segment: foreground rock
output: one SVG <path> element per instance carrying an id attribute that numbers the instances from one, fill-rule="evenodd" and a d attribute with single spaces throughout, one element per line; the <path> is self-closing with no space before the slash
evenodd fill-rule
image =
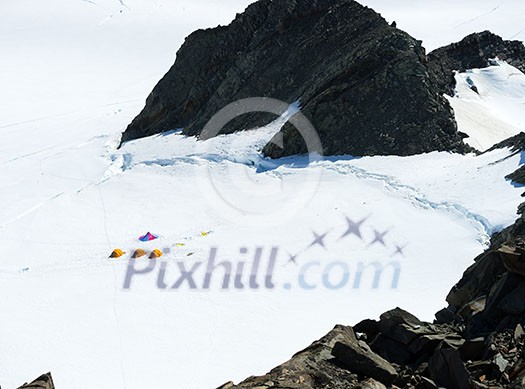
<path id="1" fill-rule="evenodd" d="M 237 385 L 230 383 L 222 387 L 234 389 L 307 388 L 311 389 L 344 388 L 401 388 L 436 389 L 442 387 L 450 389 L 481 388 L 524 388 L 525 384 L 525 236 L 523 214 L 514 225 L 494 236 L 489 250 L 479 256 L 447 296 L 449 306 L 436 313 L 436 320 L 432 323 L 422 322 L 418 318 L 399 308 L 384 313 L 379 320 L 365 320 L 352 327 L 338 326 L 329 334 L 263 377 L 252 377 Z"/>
<path id="2" fill-rule="evenodd" d="M 359 381 L 357 375 L 350 372 L 334 363 L 332 355 L 332 350 L 337 343 L 348 344 L 355 344 L 357 341 L 352 329 L 348 327 L 336 326 L 331 332 L 305 349 L 299 352 L 288 361 L 273 370 L 265 376 L 261 377 L 251 377 L 236 387 L 232 382 L 219 387 L 222 389 L 233 388 L 260 388 L 260 389 L 272 387 L 289 388 L 299 388 L 312 389 L 320 386 L 333 389 L 349 384 L 356 385 Z"/>
<path id="3" fill-rule="evenodd" d="M 17 389 L 55 389 L 55 388 L 51 374 L 52 373 L 48 373 L 42 375 L 32 382 L 30 383 L 26 383 Z"/>
<path id="4" fill-rule="evenodd" d="M 433 388 L 444 387 L 452 389 L 513 387 L 525 388 L 525 331 L 522 324 L 510 325 L 479 337 L 469 338 L 465 329 L 465 321 L 460 320 L 448 323 L 423 323 L 407 312 L 397 308 L 382 315 L 379 321 L 364 321 L 353 327 L 338 326 L 322 339 L 295 355 L 292 359 L 262 377 L 251 377 L 237 385 L 230 382 L 219 388 L 224 389 L 265 389 L 276 388 L 285 389 L 300 388 L 311 389 L 354 388 Z"/>
<path id="5" fill-rule="evenodd" d="M 302 351 L 293 356 L 290 360 L 273 370 L 265 376 L 259 377 L 251 377 L 238 385 L 228 383 L 220 387 L 220 389 L 236 388 L 234 389 L 249 388 L 265 389 L 270 388 L 292 388 L 311 389 L 320 388 L 333 389 L 347 387 L 378 388 L 385 388 L 376 379 L 391 383 L 397 376 L 396 370 L 391 364 L 373 352 L 365 342 L 358 340 L 351 327 L 336 326 L 331 332 Z M 354 367 L 353 372 L 348 371 L 349 364 Z M 360 377 L 365 376 L 370 378 L 361 381 Z"/>
<path id="6" fill-rule="evenodd" d="M 458 131 L 452 110 L 437 86 L 431 80 L 426 55 L 421 43 L 404 32 L 390 25 L 376 12 L 351 0 L 261 0 L 249 7 L 228 26 L 195 32 L 189 36 L 177 54 L 176 62 L 148 97 L 144 110 L 136 117 L 123 134 L 122 141 L 148 136 L 164 131 L 183 128 L 186 135 L 198 135 L 212 116 L 225 106 L 242 98 L 267 96 L 291 103 L 300 99 L 303 113 L 309 118 L 319 133 L 325 154 L 382 155 L 388 154 L 409 155 L 437 150 L 468 151 Z M 275 143 L 271 142 L 263 149 L 266 155 L 276 157 L 307 152 L 304 141 L 295 128 L 287 125 Z M 224 131 L 228 132 L 254 128 L 268 123 L 277 117 L 272 115 L 257 114 L 242 116 L 229 123 Z"/>

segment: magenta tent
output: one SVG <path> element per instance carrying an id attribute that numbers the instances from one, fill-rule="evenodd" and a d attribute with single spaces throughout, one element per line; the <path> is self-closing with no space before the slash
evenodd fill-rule
<path id="1" fill-rule="evenodd" d="M 158 238 L 158 236 L 150 233 L 151 232 L 148 232 L 144 235 L 139 237 L 139 240 L 143 242 L 145 242 L 154 240 Z"/>

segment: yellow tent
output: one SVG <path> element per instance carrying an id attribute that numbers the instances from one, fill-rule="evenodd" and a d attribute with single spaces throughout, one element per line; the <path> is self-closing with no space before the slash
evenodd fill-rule
<path id="1" fill-rule="evenodd" d="M 110 258 L 118 258 L 124 255 L 125 253 L 124 251 L 118 248 L 114 250 L 109 257 Z"/>
<path id="2" fill-rule="evenodd" d="M 164 254 L 158 249 L 154 249 L 156 250 L 153 250 L 150 254 L 149 258 L 152 259 L 158 258 L 162 256 Z"/>

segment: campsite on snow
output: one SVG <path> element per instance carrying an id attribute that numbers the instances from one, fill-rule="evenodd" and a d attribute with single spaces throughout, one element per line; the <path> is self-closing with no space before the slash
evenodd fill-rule
<path id="1" fill-rule="evenodd" d="M 459 2 L 395 0 L 234 0 L 214 1 L 122 0 L 4 0 L 0 5 L 0 161 L 1 181 L 0 238 L 4 255 L 0 261 L 1 310 L 4 314 L 0 330 L 0 387 L 5 388 L 73 389 L 109 388 L 253 389 L 258 388 L 525 388 L 525 225 L 523 215 L 525 131 L 525 3 L 518 1 L 467 0 Z"/>

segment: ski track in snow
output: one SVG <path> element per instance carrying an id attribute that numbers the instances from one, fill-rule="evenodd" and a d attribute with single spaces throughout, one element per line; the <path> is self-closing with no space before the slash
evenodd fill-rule
<path id="1" fill-rule="evenodd" d="M 500 4 L 489 11 L 459 24 L 454 27 L 457 28 L 458 28 L 482 18 L 490 15 L 496 11 L 504 5 L 506 3 L 502 3 Z"/>
<path id="2" fill-rule="evenodd" d="M 11 163 L 22 159 L 43 153 L 47 151 L 55 148 L 55 146 L 52 146 L 33 152 L 21 155 L 14 158 L 8 160 L 0 164 L 0 167 L 2 167 Z"/>
<path id="3" fill-rule="evenodd" d="M 31 214 L 39 209 L 44 206 L 57 199 L 66 193 L 62 192 L 51 197 L 46 200 L 35 205 L 23 212 L 19 214 L 15 217 L 7 221 L 2 224 L 0 224 L 0 228 L 4 228 Z"/>
<path id="4" fill-rule="evenodd" d="M 508 39 L 512 40 L 516 38 L 521 34 L 524 32 L 525 32 L 525 27 L 523 27 L 523 28 L 516 33 L 516 34 L 513 35 Z"/>

